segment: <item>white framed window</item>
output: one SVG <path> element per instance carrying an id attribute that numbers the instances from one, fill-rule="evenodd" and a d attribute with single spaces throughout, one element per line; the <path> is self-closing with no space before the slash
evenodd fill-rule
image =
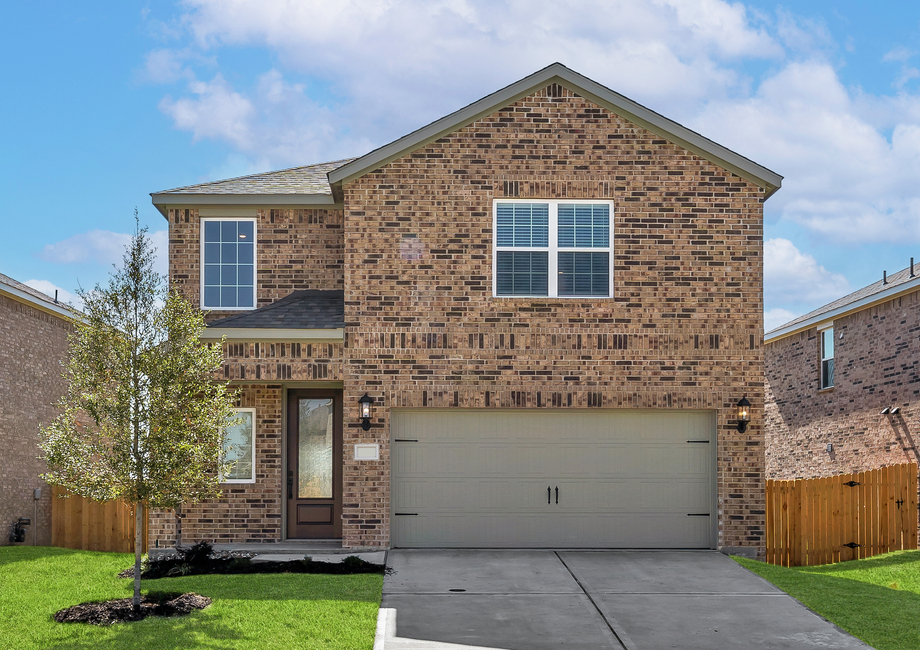
<path id="1" fill-rule="evenodd" d="M 224 461 L 234 463 L 229 472 L 222 477 L 222 483 L 255 483 L 255 416 L 256 410 L 252 408 L 236 408 L 232 419 L 239 421 L 234 425 L 226 427 L 224 431 Z"/>
<path id="2" fill-rule="evenodd" d="M 493 297 L 612 297 L 613 258 L 612 233 L 613 202 L 601 200 L 565 200 L 503 199 L 493 201 Z"/>
<path id="3" fill-rule="evenodd" d="M 256 219 L 232 219 L 202 218 L 201 223 L 201 308 L 212 310 L 245 310 L 254 309 L 256 304 Z"/>
<path id="4" fill-rule="evenodd" d="M 820 348 L 820 364 L 821 372 L 820 385 L 821 389 L 829 388 L 834 386 L 834 331 L 833 327 L 819 330 Z"/>

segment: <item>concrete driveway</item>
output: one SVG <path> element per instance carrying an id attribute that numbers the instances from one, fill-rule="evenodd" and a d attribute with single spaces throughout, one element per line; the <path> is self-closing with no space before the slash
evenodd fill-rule
<path id="1" fill-rule="evenodd" d="M 471 648 L 513 650 L 604 649 L 653 650 L 676 648 L 684 650 L 751 649 L 864 649 L 870 647 L 822 619 L 790 597 L 720 553 L 711 551 L 398 550 L 390 551 L 387 562 L 394 572 L 385 578 L 376 650 L 406 650 Z"/>

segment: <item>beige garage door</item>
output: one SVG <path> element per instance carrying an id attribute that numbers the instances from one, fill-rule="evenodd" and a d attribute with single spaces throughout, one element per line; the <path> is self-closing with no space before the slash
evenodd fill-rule
<path id="1" fill-rule="evenodd" d="M 709 411 L 611 410 L 452 410 L 393 410 L 391 418 L 391 522 L 394 547 L 715 548 L 715 414 Z"/>

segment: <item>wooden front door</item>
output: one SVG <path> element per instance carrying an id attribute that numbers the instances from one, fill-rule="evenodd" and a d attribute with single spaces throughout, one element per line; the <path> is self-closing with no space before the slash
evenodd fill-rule
<path id="1" fill-rule="evenodd" d="M 286 494 L 288 503 L 287 518 L 287 538 L 292 539 L 340 539 L 342 529 L 342 395 L 340 391 L 304 390 L 291 390 L 288 394 L 288 453 Z"/>

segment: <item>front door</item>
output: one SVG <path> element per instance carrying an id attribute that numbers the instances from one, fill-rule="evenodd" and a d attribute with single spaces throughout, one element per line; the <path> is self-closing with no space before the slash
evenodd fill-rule
<path id="1" fill-rule="evenodd" d="M 291 539 L 341 539 L 342 523 L 342 393 L 337 391 L 305 390 L 291 390 L 288 395 L 287 524 L 287 537 Z"/>

